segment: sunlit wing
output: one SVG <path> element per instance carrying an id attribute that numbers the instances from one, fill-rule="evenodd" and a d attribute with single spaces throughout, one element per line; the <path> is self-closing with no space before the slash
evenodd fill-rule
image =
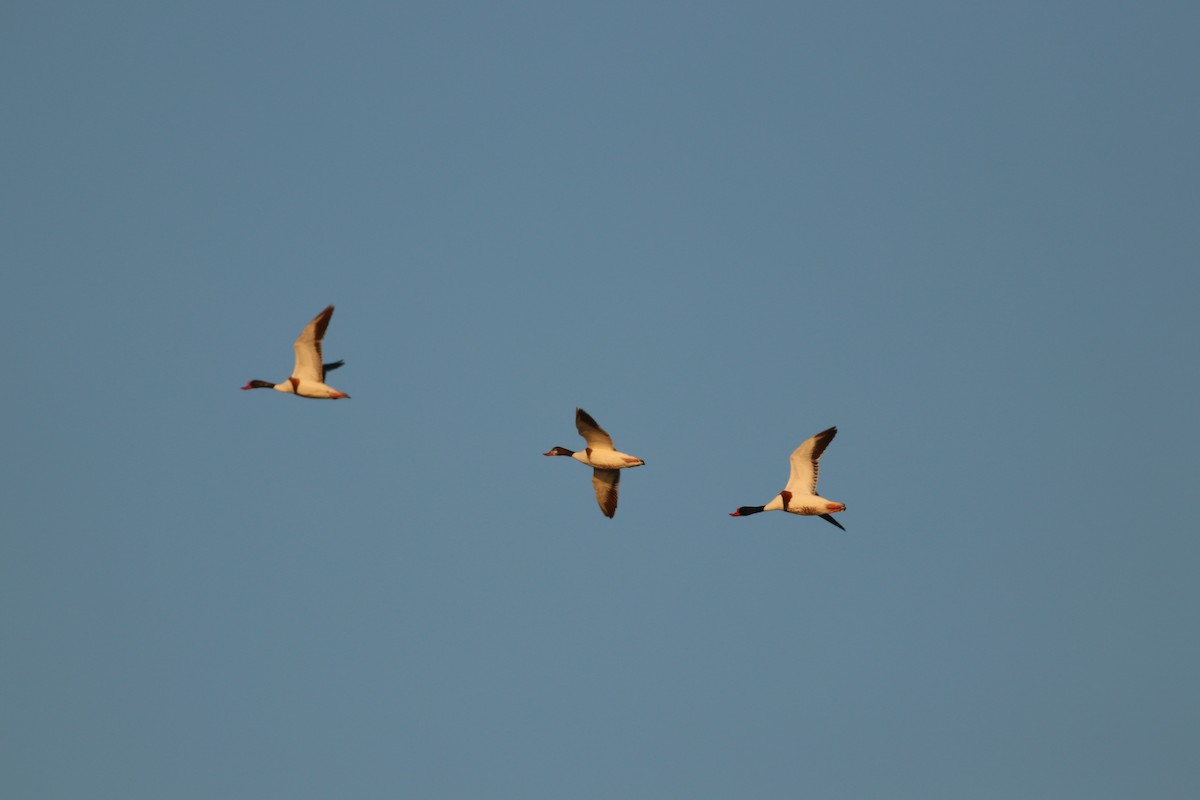
<path id="1" fill-rule="evenodd" d="M 790 456 L 790 476 L 785 490 L 795 493 L 802 493 L 815 496 L 819 471 L 819 459 L 836 434 L 838 428 L 832 427 L 815 435 L 804 442 Z"/>
<path id="2" fill-rule="evenodd" d="M 335 307 L 330 305 L 314 318 L 304 329 L 294 343 L 295 357 L 295 364 L 292 375 L 303 381 L 323 382 L 324 370 L 322 363 L 322 341 Z"/>
<path id="3" fill-rule="evenodd" d="M 578 432 L 586 441 L 588 448 L 592 449 L 615 450 L 613 442 L 608 433 L 604 431 L 588 413 L 581 408 L 577 408 L 576 417 L 576 423 Z"/>
<path id="4" fill-rule="evenodd" d="M 618 502 L 618 488 L 621 474 L 619 470 L 595 469 L 592 480 L 599 506 L 606 517 L 612 518 L 615 514 Z"/>

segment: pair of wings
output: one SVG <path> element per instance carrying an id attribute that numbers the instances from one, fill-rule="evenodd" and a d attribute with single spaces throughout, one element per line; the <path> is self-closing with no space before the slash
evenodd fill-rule
<path id="1" fill-rule="evenodd" d="M 813 436 L 800 445 L 790 457 L 790 474 L 788 484 L 781 493 L 786 510 L 793 495 L 802 492 L 809 496 L 815 496 L 819 471 L 819 459 L 836 434 L 836 427 L 832 427 Z M 844 531 L 846 529 L 830 514 L 820 514 L 819 517 Z"/>
<path id="2" fill-rule="evenodd" d="M 334 305 L 329 305 L 312 320 L 302 331 L 294 343 L 295 361 L 292 375 L 302 381 L 323 383 L 326 372 L 336 369 L 344 364 L 344 359 L 328 364 L 322 363 L 322 341 L 334 310 Z"/>
<path id="3" fill-rule="evenodd" d="M 616 512 L 619 496 L 620 470 L 594 468 L 592 481 L 598 504 L 606 517 L 612 518 Z M 578 433 L 583 437 L 589 450 L 615 450 L 611 437 L 588 413 L 580 408 L 576 409 L 576 424 Z"/>

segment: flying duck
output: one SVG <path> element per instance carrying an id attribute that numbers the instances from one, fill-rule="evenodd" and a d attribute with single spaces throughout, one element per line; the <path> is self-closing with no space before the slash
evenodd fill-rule
<path id="1" fill-rule="evenodd" d="M 765 506 L 741 506 L 729 516 L 746 516 L 765 511 L 783 510 L 793 514 L 818 516 L 842 530 L 847 530 L 830 514 L 846 511 L 846 504 L 827 500 L 816 493 L 820 457 L 837 433 L 837 427 L 832 427 L 815 435 L 804 442 L 790 456 L 790 477 L 784 490 Z"/>
<path id="2" fill-rule="evenodd" d="M 573 451 L 557 445 L 544 456 L 567 456 L 593 467 L 593 484 L 598 504 L 606 517 L 611 518 L 615 515 L 618 502 L 618 487 L 620 479 L 620 470 L 644 465 L 644 460 L 615 450 L 612 439 L 585 410 L 576 408 L 576 425 L 578 432 L 585 440 L 587 447 L 582 451 Z"/>
<path id="3" fill-rule="evenodd" d="M 334 305 L 329 305 L 304 328 L 294 343 L 295 362 L 291 377 L 278 384 L 260 380 L 251 380 L 243 389 L 273 388 L 278 391 L 315 399 L 347 399 L 350 396 L 324 384 L 326 372 L 342 367 L 344 360 L 326 364 L 322 363 L 322 340 L 334 310 Z"/>

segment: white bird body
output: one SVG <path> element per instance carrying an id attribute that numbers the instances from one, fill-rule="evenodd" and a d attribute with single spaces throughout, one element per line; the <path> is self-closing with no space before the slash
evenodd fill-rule
<path id="1" fill-rule="evenodd" d="M 759 512 L 781 510 L 798 515 L 818 516 L 845 530 L 830 514 L 846 511 L 846 504 L 822 498 L 816 491 L 819 468 L 819 459 L 838 431 L 835 426 L 815 435 L 804 442 L 790 456 L 790 476 L 785 488 L 769 502 L 762 507 L 741 507 L 730 516 L 747 516 Z"/>
<path id="2" fill-rule="evenodd" d="M 785 499 L 784 493 L 778 495 L 764 507 L 764 511 L 782 510 L 799 515 L 823 515 L 835 511 L 845 511 L 844 504 L 832 502 L 817 495 L 809 495 L 805 497 L 799 497 L 792 495 Z M 830 506 L 842 506 L 839 508 L 830 508 Z"/>
<path id="3" fill-rule="evenodd" d="M 317 399 L 337 399 L 348 398 L 349 396 L 325 384 L 319 380 L 301 380 L 297 375 L 295 384 L 291 378 L 272 387 L 276 390 L 288 394 L 296 394 L 302 397 Z"/>
<path id="4" fill-rule="evenodd" d="M 349 399 L 348 395 L 324 383 L 326 373 L 342 366 L 344 362 L 340 361 L 329 364 L 322 364 L 322 341 L 335 307 L 330 304 L 304 328 L 294 343 L 295 361 L 291 376 L 285 381 L 275 384 L 266 381 L 252 380 L 242 389 L 272 388 L 280 392 L 315 399 Z"/>
<path id="5" fill-rule="evenodd" d="M 598 469 L 621 469 L 644 465 L 644 461 L 636 457 L 610 449 L 606 450 L 587 448 L 586 450 L 573 452 L 571 457 L 580 462 Z"/>
<path id="6" fill-rule="evenodd" d="M 585 440 L 587 447 L 581 451 L 572 451 L 563 447 L 555 447 L 543 455 L 550 456 L 568 456 L 586 465 L 593 467 L 593 485 L 598 503 L 603 513 L 610 518 L 614 517 L 617 506 L 620 470 L 644 465 L 644 460 L 616 450 L 608 433 L 604 431 L 586 411 L 576 408 L 576 424 L 578 432 Z"/>

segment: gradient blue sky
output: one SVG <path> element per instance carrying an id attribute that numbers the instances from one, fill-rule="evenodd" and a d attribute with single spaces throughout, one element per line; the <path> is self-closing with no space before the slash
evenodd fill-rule
<path id="1" fill-rule="evenodd" d="M 206 2 L 6 3 L 0 13 L 6 345 L 0 552 L 0 796 L 18 798 L 920 798 L 1189 798 L 1200 796 L 1197 488 L 1200 11 L 1193 2 L 463 3 Z M 848 504 L 845 535 L 821 521 L 778 514 L 729 519 L 736 505 L 766 503 L 785 483 L 790 450 L 834 423 L 841 431 L 823 459 L 822 491 Z M 285 379 L 297 331 L 327 303 L 337 303 L 325 355 L 348 360 L 334 383 L 354 399 L 331 404 L 238 389 L 250 378 Z M 646 466 L 626 474 L 617 518 L 601 517 L 584 466 L 539 455 L 555 444 L 575 448 L 574 406 L 583 406 Z"/>

